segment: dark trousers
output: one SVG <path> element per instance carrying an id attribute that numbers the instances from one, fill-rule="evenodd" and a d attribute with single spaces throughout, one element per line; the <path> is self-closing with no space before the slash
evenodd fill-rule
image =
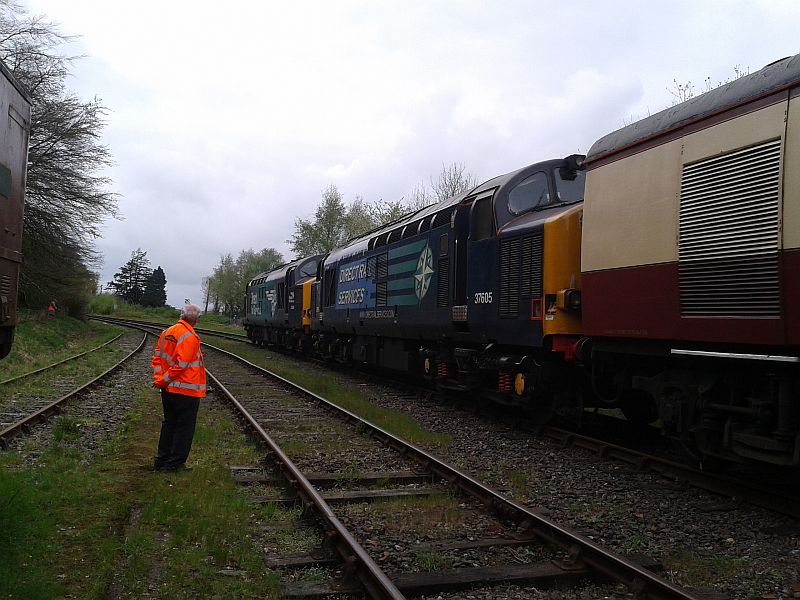
<path id="1" fill-rule="evenodd" d="M 196 397 L 161 390 L 164 419 L 162 423 L 157 455 L 154 465 L 156 469 L 176 469 L 184 466 L 191 449 L 200 399 Z"/>

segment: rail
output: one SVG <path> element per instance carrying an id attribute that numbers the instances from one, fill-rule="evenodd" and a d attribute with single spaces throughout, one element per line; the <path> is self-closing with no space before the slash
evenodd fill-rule
<path id="1" fill-rule="evenodd" d="M 27 430 L 36 423 L 59 411 L 62 404 L 100 381 L 118 369 L 144 347 L 148 334 L 146 331 L 140 343 L 132 352 L 131 352 L 114 365 L 90 381 L 56 400 L 39 409 L 22 419 L 8 426 L 4 429 L 0 431 L 0 447 L 7 447 L 9 439 L 20 432 Z"/>

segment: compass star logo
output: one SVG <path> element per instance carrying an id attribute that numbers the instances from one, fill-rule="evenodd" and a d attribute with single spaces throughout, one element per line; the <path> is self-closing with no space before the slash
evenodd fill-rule
<path id="1" fill-rule="evenodd" d="M 416 270 L 414 276 L 415 293 L 419 301 L 425 296 L 430 286 L 431 277 L 434 272 L 433 265 L 433 257 L 430 247 L 426 244 L 419 257 Z"/>

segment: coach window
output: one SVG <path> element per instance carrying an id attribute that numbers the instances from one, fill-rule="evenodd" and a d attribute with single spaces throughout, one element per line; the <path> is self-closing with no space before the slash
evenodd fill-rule
<path id="1" fill-rule="evenodd" d="M 508 204 L 509 211 L 514 214 L 520 214 L 536 208 L 543 207 L 550 203 L 550 197 L 547 177 L 544 172 L 537 172 L 524 180 L 519 184 L 509 193 Z"/>

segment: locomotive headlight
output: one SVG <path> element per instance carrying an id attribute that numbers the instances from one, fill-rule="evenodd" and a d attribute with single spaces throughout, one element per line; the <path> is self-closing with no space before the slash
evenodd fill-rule
<path id="1" fill-rule="evenodd" d="M 557 296 L 557 307 L 562 310 L 573 311 L 580 311 L 581 307 L 581 293 L 579 289 L 569 288 L 558 291 Z"/>

